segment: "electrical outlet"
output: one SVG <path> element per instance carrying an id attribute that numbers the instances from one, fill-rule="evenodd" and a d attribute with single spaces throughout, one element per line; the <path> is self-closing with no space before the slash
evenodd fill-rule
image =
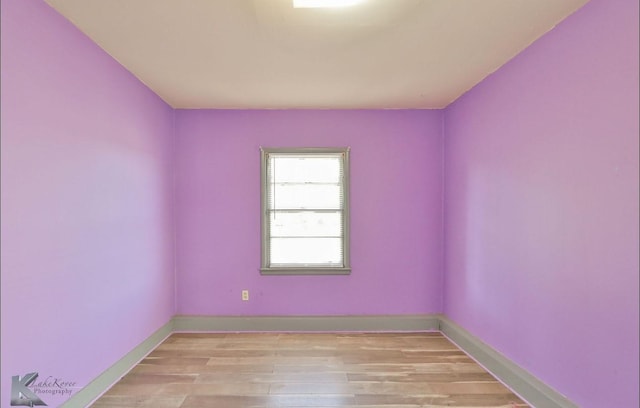
<path id="1" fill-rule="evenodd" d="M 248 301 L 249 299 L 249 291 L 247 290 L 242 290 L 242 300 L 244 301 Z"/>

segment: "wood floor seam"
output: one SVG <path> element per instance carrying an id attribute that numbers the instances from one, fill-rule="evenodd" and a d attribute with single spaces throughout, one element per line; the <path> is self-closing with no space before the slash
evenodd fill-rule
<path id="1" fill-rule="evenodd" d="M 485 407 L 521 408 L 529 406 L 444 336 L 436 332 L 410 333 L 174 333 L 161 343 L 95 402 L 93 408 L 139 407 L 178 408 L 211 407 L 233 408 L 238 407 L 264 408 L 271 407 L 340 407 L 344 408 L 391 407 Z"/>

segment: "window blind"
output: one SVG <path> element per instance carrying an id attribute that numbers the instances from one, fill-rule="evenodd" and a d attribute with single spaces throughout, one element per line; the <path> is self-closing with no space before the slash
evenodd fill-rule
<path id="1" fill-rule="evenodd" d="M 269 267 L 345 267 L 344 246 L 345 210 L 344 153 L 268 153 L 266 163 L 266 209 Z"/>

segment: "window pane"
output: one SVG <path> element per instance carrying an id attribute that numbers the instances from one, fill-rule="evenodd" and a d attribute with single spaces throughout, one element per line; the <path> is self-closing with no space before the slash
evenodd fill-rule
<path id="1" fill-rule="evenodd" d="M 347 148 L 262 148 L 262 166 L 263 194 L 262 205 L 263 237 L 262 270 L 266 273 L 277 273 L 279 268 L 291 268 L 302 270 L 309 268 L 327 268 L 336 267 L 335 271 L 349 268 L 348 249 L 348 191 L 344 188 L 347 181 L 349 152 Z"/>
<path id="2" fill-rule="evenodd" d="M 271 217 L 270 231 L 272 237 L 298 237 L 302 236 L 311 237 L 340 237 L 342 234 L 342 221 L 341 212 L 297 212 L 293 213 L 283 212 L 272 212 Z"/>
<path id="3" fill-rule="evenodd" d="M 336 183 L 340 182 L 341 176 L 341 158 L 336 156 L 332 157 L 285 157 L 271 156 L 270 167 L 271 180 L 278 182 L 313 182 Z"/>
<path id="4" fill-rule="evenodd" d="M 341 195 L 341 189 L 340 185 L 335 184 L 271 184 L 269 194 L 269 208 L 274 209 L 340 209 L 342 200 Z"/>
<path id="5" fill-rule="evenodd" d="M 272 266 L 276 264 L 284 265 L 291 264 L 316 265 L 323 265 L 342 266 L 342 260 L 341 250 L 343 241 L 339 238 L 271 238 L 271 252 L 270 257 Z"/>

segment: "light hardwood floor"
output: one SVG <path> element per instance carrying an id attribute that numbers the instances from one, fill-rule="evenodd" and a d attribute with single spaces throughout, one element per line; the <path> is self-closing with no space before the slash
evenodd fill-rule
<path id="1" fill-rule="evenodd" d="M 224 408 L 291 407 L 484 407 L 528 407 L 525 403 L 439 333 L 367 333 L 347 334 L 283 333 L 243 333 L 239 334 L 181 333 L 170 336 L 91 406 L 95 408 L 118 407 L 191 408 L 218 407 Z"/>

